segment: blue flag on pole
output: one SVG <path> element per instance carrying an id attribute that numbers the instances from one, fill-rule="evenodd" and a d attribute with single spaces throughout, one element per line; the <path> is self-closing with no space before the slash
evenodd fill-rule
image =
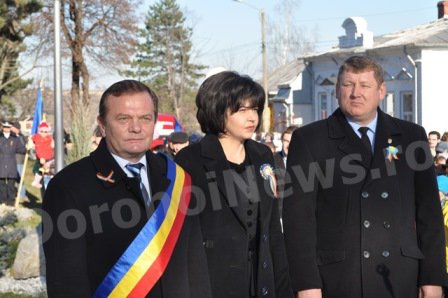
<path id="1" fill-rule="evenodd" d="M 42 120 L 43 103 L 42 94 L 41 88 L 39 86 L 38 90 L 35 107 L 34 115 L 33 119 L 33 123 L 31 131 L 31 135 L 33 135 L 37 133 L 38 131 L 38 127 Z"/>

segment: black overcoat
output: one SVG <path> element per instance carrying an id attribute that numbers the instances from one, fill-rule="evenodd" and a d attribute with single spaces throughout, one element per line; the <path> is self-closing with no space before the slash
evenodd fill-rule
<path id="1" fill-rule="evenodd" d="M 43 241 L 46 260 L 47 286 L 49 297 L 90 297 L 108 272 L 144 225 L 151 213 L 150 208 L 145 208 L 137 179 L 129 178 L 109 152 L 103 139 L 97 149 L 87 157 L 66 167 L 51 180 L 43 201 Z M 182 230 L 166 270 L 148 297 L 167 298 L 190 297 L 211 297 L 207 269 L 198 218 L 193 216 L 186 216 Z M 146 155 L 153 201 L 157 201 L 169 185 L 169 181 L 166 177 L 166 162 L 163 158 L 148 151 Z M 98 179 L 97 174 L 107 177 L 111 173 L 112 183 Z"/>
<path id="2" fill-rule="evenodd" d="M 17 172 L 16 153 L 22 154 L 26 154 L 26 149 L 25 145 L 20 138 L 13 134 L 10 134 L 9 138 L 4 137 L 3 133 L 0 133 L 0 178 L 10 178 L 17 179 L 18 174 Z"/>
<path id="3" fill-rule="evenodd" d="M 330 118 L 300 128 L 294 132 L 289 150 L 287 170 L 292 182 L 287 186 L 283 212 L 284 232 L 293 288 L 297 290 L 313 288 L 323 288 L 323 297 L 366 298 L 410 298 L 417 297 L 418 285 L 443 285 L 446 281 L 443 223 L 433 165 L 424 129 L 418 125 L 391 117 L 378 109 L 378 116 L 373 159 L 346 120 L 339 108 Z"/>
<path id="4" fill-rule="evenodd" d="M 243 211 L 236 207 L 237 202 L 231 178 L 230 169 L 223 150 L 216 135 L 206 135 L 200 142 L 183 149 L 176 156 L 176 161 L 192 176 L 193 196 L 197 204 L 197 212 L 200 212 L 200 220 L 206 251 L 212 289 L 214 298 L 248 298 L 247 282 L 248 272 L 247 265 L 248 239 Z M 252 164 L 249 170 L 249 176 L 254 177 L 247 182 L 248 191 L 258 193 L 254 196 L 259 199 L 259 229 L 257 279 L 256 286 L 257 297 L 272 297 L 283 298 L 292 297 L 292 291 L 290 285 L 283 238 L 280 227 L 278 208 L 278 201 L 274 196 L 268 181 L 263 178 L 260 172 L 260 167 L 264 164 L 269 164 L 274 167 L 272 154 L 268 147 L 251 140 L 245 142 L 246 155 L 250 158 Z"/>

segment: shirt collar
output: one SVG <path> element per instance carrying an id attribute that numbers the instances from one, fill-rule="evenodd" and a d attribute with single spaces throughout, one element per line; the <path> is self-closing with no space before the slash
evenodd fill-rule
<path id="1" fill-rule="evenodd" d="M 375 118 L 367 125 L 362 125 L 368 127 L 370 132 L 372 132 L 373 135 L 375 135 L 378 118 L 378 112 L 376 112 Z M 346 117 L 346 119 L 349 124 L 357 135 L 360 136 L 361 136 L 360 132 L 358 130 L 361 126 L 361 125 Z"/>
<path id="2" fill-rule="evenodd" d="M 134 162 L 131 162 L 111 152 L 111 154 L 116 161 L 123 170 L 128 176 L 129 177 L 133 177 L 132 173 L 126 168 L 126 165 L 130 164 L 134 164 Z M 142 169 L 142 170 L 146 171 L 147 167 L 147 164 L 146 155 L 141 156 L 143 157 L 136 163 L 141 163 L 144 165 Z"/>

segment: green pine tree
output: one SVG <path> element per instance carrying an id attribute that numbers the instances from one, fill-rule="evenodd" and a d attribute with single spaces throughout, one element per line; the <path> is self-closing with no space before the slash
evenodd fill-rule
<path id="1" fill-rule="evenodd" d="M 26 48 L 24 44 L 24 40 L 33 33 L 33 25 L 30 21 L 30 16 L 42 9 L 42 3 L 38 0 L 23 0 L 19 1 L 9 0 L 4 0 L 0 2 L 0 106 L 4 101 L 7 106 L 7 97 L 15 93 L 18 90 L 23 89 L 32 81 L 22 79 L 19 73 L 19 56 Z"/>
<path id="2" fill-rule="evenodd" d="M 138 46 L 137 53 L 131 63 L 131 70 L 124 73 L 128 76 L 136 78 L 146 83 L 156 91 L 161 100 L 159 108 L 161 112 L 175 113 L 177 118 L 182 120 L 184 106 L 193 104 L 192 100 L 191 91 L 197 87 L 197 80 L 202 76 L 201 72 L 204 68 L 204 66 L 191 63 L 192 45 L 192 29 L 186 26 L 186 19 L 175 0 L 160 0 L 149 7 L 145 22 L 145 27 L 140 32 L 140 38 L 142 41 Z"/>

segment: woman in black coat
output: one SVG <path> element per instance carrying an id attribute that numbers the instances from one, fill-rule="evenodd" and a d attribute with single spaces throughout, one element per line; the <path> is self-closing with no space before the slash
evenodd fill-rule
<path id="1" fill-rule="evenodd" d="M 199 143 L 189 146 L 178 153 L 176 160 L 192 177 L 192 198 L 197 206 L 191 212 L 200 213 L 200 222 L 204 239 L 213 297 L 236 297 L 240 298 L 255 297 L 273 297 L 282 298 L 293 297 L 290 285 L 283 239 L 280 226 L 278 207 L 278 200 L 275 193 L 276 184 L 273 172 L 274 163 L 272 154 L 268 147 L 251 140 L 253 134 L 259 125 L 259 120 L 263 111 L 265 95 L 261 86 L 250 78 L 230 71 L 225 71 L 209 77 L 200 87 L 196 100 L 198 110 L 197 117 L 205 136 Z"/>

